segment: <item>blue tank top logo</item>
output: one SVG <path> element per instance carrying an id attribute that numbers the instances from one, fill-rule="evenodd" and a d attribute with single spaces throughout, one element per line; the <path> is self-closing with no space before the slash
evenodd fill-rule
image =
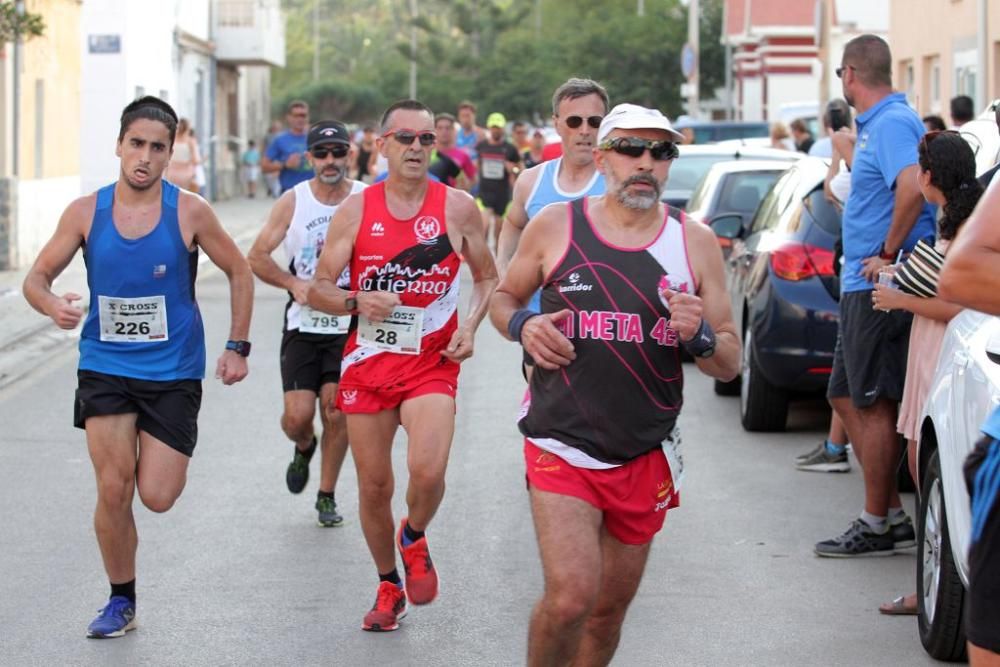
<path id="1" fill-rule="evenodd" d="M 194 292 L 198 253 L 187 249 L 182 237 L 177 212 L 178 188 L 163 180 L 160 219 L 147 235 L 134 239 L 122 238 L 113 221 L 114 183 L 98 191 L 95 213 L 84 251 L 90 291 L 90 306 L 80 339 L 80 369 L 139 379 L 161 381 L 204 378 L 205 352 L 203 325 Z"/>

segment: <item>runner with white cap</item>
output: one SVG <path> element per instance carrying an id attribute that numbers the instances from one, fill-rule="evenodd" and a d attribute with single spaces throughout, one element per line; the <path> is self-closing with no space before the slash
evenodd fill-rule
<path id="1" fill-rule="evenodd" d="M 725 289 L 722 255 L 712 231 L 659 201 L 681 137 L 658 110 L 620 103 L 603 119 L 597 133 L 593 159 L 606 181 L 607 194 L 547 206 L 527 227 L 491 305 L 491 321 L 506 336 L 521 343 L 537 364 L 520 418 L 531 503 L 545 580 L 544 594 L 533 610 L 528 640 L 530 665 L 568 664 L 585 656 L 588 664 L 608 664 L 615 653 L 625 613 L 638 587 L 654 535 L 661 529 L 667 510 L 678 505 L 683 466 L 676 423 L 682 402 L 681 346 L 689 352 L 702 372 L 724 381 L 738 373 L 740 346 Z M 541 314 L 525 307 L 536 289 L 542 288 Z"/>

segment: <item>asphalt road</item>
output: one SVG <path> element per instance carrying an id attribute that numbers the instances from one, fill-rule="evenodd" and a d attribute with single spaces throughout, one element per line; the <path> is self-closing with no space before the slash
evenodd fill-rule
<path id="1" fill-rule="evenodd" d="M 356 476 L 348 460 L 336 494 L 347 520 L 341 529 L 318 528 L 313 507 L 319 469 L 301 497 L 288 494 L 282 477 L 292 448 L 280 432 L 281 389 L 277 362 L 283 295 L 258 284 L 250 377 L 234 388 L 206 379 L 199 440 L 184 495 L 167 515 L 154 515 L 135 503 L 139 531 L 138 630 L 119 640 L 85 640 L 85 627 L 106 599 L 107 586 L 93 532 L 94 481 L 82 433 L 71 426 L 76 354 L 71 347 L 36 361 L 38 368 L 0 394 L 0 665 L 41 665 L 515 665 L 524 663 L 528 614 L 541 588 L 541 574 L 525 490 L 520 443 L 513 420 L 523 388 L 518 368 L 519 350 L 483 324 L 475 357 L 465 364 L 461 377 L 456 432 L 445 501 L 427 536 L 442 580 L 440 599 L 428 607 L 413 609 L 395 634 L 362 633 L 360 621 L 374 599 L 376 577 L 357 520 Z M 914 617 L 880 617 L 876 605 L 915 588 L 915 557 L 908 555 L 858 561 L 815 558 L 812 543 L 842 531 L 861 506 L 862 484 L 858 468 L 846 475 L 795 472 L 791 459 L 824 436 L 827 414 L 817 403 L 797 407 L 788 433 L 749 435 L 740 430 L 736 399 L 715 397 L 709 381 L 689 365 L 683 415 L 686 473 L 682 507 L 671 512 L 653 548 L 646 575 L 625 625 L 615 665 L 932 665 L 919 644 Z M 217 273 L 199 282 L 199 298 L 207 324 L 210 373 L 229 326 L 226 280 Z M 395 453 L 399 489 L 403 488 L 405 439 L 399 436 Z"/>

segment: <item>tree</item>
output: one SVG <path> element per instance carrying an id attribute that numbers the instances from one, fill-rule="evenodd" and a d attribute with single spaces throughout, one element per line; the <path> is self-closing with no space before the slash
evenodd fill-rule
<path id="1" fill-rule="evenodd" d="M 14 42 L 19 37 L 26 40 L 43 34 L 45 27 L 43 18 L 39 15 L 26 12 L 18 14 L 15 1 L 0 0 L 0 43 Z"/>

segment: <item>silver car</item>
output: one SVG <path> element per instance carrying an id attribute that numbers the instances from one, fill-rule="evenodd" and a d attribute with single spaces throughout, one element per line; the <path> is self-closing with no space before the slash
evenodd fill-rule
<path id="1" fill-rule="evenodd" d="M 965 309 L 951 321 L 946 332 L 932 386 L 924 409 L 918 450 L 919 474 L 922 478 L 918 525 L 918 626 L 921 642 L 929 655 L 941 660 L 960 660 L 965 656 L 964 600 L 968 582 L 968 553 L 971 525 L 970 502 L 963 473 L 963 462 L 981 435 L 980 429 L 993 409 L 1000 404 L 1000 318 Z"/>

